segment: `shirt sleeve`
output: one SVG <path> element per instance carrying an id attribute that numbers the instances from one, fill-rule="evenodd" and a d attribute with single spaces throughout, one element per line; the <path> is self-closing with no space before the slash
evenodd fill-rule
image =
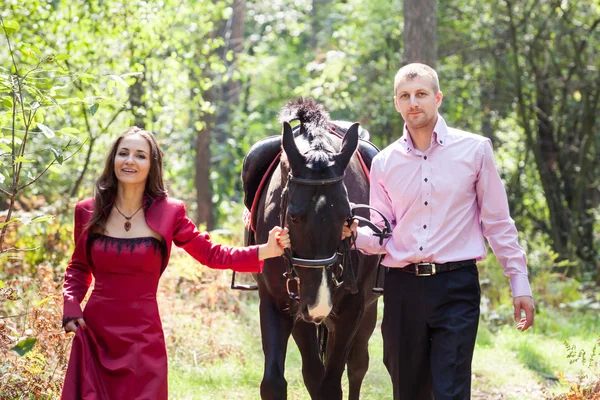
<path id="1" fill-rule="evenodd" d="M 92 275 L 90 267 L 87 260 L 86 251 L 85 235 L 83 235 L 82 217 L 81 213 L 85 211 L 82 206 L 78 204 L 75 209 L 74 228 L 74 236 L 75 248 L 71 259 L 65 272 L 65 278 L 63 286 L 63 296 L 64 300 L 63 317 L 63 325 L 70 320 L 83 317 L 83 313 L 80 304 L 83 300 L 90 286 L 92 279 Z"/>
<path id="2" fill-rule="evenodd" d="M 506 192 L 495 165 L 491 141 L 488 139 L 483 141 L 480 150 L 480 168 L 476 183 L 477 200 L 480 212 L 480 221 L 482 225 L 483 233 L 503 269 L 505 275 L 510 279 L 512 292 L 514 297 L 527 295 L 532 296 L 528 276 L 526 256 L 524 251 L 518 243 L 518 233 L 514 221 L 510 216 Z"/>
<path id="3" fill-rule="evenodd" d="M 239 272 L 262 272 L 263 261 L 258 259 L 258 246 L 235 247 L 217 244 L 212 242 L 208 233 L 200 233 L 197 229 L 196 225 L 187 217 L 185 207 L 183 204 L 180 209 L 176 220 L 173 237 L 173 241 L 177 246 L 182 248 L 189 254 L 202 264 L 210 268 L 217 269 L 230 269 Z"/>
<path id="4" fill-rule="evenodd" d="M 373 162 L 370 174 L 370 206 L 376 209 L 382 213 L 390 223 L 393 232 L 395 221 L 393 218 L 393 209 L 391 200 L 383 184 L 380 163 L 375 159 Z M 386 253 L 385 247 L 390 238 L 385 239 L 380 245 L 380 238 L 373 235 L 374 232 L 368 227 L 358 227 L 356 243 L 357 248 L 366 254 L 382 254 Z M 370 220 L 377 226 L 382 229 L 385 225 L 384 220 L 378 212 L 371 211 L 370 216 Z"/>

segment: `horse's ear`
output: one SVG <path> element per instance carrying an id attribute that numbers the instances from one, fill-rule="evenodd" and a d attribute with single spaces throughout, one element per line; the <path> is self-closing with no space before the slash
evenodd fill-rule
<path id="1" fill-rule="evenodd" d="M 342 147 L 340 152 L 336 156 L 336 160 L 338 165 L 343 169 L 345 169 L 358 146 L 358 134 L 360 123 L 354 123 L 347 131 L 343 138 Z"/>
<path id="2" fill-rule="evenodd" d="M 290 163 L 290 167 L 293 168 L 304 164 L 304 159 L 303 155 L 299 151 L 295 142 L 292 128 L 288 122 L 283 122 L 282 141 L 282 145 Z"/>

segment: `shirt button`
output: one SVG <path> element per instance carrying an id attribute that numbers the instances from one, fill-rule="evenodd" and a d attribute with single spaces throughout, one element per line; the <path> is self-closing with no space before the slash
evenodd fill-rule
<path id="1" fill-rule="evenodd" d="M 425 203 L 424 203 L 426 207 L 428 204 L 428 202 L 426 200 Z"/>
<path id="2" fill-rule="evenodd" d="M 422 245 L 419 249 L 421 252 L 423 249 Z"/>
<path id="3" fill-rule="evenodd" d="M 440 140 L 440 144 L 443 144 L 443 142 L 444 141 Z"/>
<path id="4" fill-rule="evenodd" d="M 427 156 L 424 156 L 424 159 L 427 160 Z"/>
<path id="5" fill-rule="evenodd" d="M 424 225 L 423 228 L 426 229 L 427 227 L 427 225 Z"/>
<path id="6" fill-rule="evenodd" d="M 427 182 L 428 180 L 428 178 L 425 178 L 424 181 Z"/>

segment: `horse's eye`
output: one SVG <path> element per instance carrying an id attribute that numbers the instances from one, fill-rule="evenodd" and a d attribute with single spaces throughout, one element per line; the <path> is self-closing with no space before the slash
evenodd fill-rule
<path id="1" fill-rule="evenodd" d="M 290 220 L 295 223 L 298 223 L 299 219 L 298 216 L 292 215 L 290 215 Z"/>

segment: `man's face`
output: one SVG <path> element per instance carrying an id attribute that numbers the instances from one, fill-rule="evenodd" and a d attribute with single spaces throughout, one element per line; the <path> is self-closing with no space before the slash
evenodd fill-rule
<path id="1" fill-rule="evenodd" d="M 437 111 L 441 104 L 443 96 L 441 90 L 434 94 L 434 84 L 429 77 L 419 76 L 412 79 L 405 78 L 401 80 L 396 90 L 396 94 L 394 97 L 396 109 L 402 116 L 409 130 L 414 131 L 418 129 L 431 126 L 432 131 L 437 120 Z"/>

